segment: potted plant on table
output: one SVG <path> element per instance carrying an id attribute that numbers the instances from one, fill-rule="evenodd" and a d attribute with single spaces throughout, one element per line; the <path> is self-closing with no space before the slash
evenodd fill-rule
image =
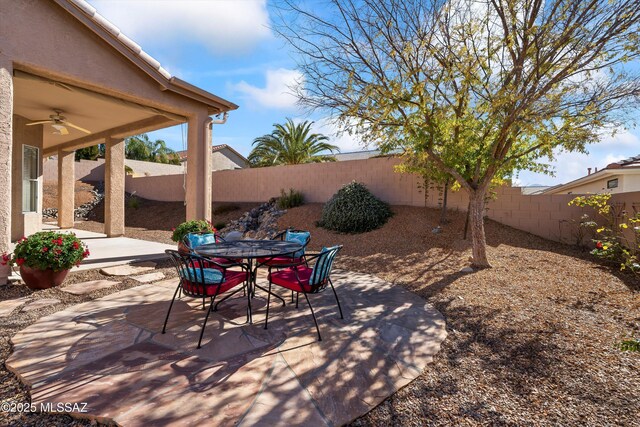
<path id="1" fill-rule="evenodd" d="M 173 229 L 172 240 L 178 243 L 178 251 L 182 253 L 189 253 L 189 249 L 184 245 L 183 241 L 185 236 L 190 233 L 215 233 L 216 231 L 211 222 L 204 220 L 192 220 L 181 223 Z"/>
<path id="2" fill-rule="evenodd" d="M 33 234 L 27 238 L 23 238 L 18 241 L 12 254 L 2 254 L 2 265 L 15 265 L 19 267 L 21 276 L 26 285 L 32 289 L 43 289 L 58 286 L 63 282 L 69 271 L 73 266 L 77 266 L 89 255 L 89 251 L 82 241 L 74 234 L 49 231 L 44 231 Z"/>

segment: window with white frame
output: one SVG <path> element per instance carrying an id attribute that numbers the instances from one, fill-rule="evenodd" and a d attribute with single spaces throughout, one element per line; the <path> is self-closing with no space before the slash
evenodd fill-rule
<path id="1" fill-rule="evenodd" d="M 36 212 L 38 204 L 39 182 L 39 148 L 30 146 L 23 145 L 23 169 L 22 208 L 23 212 Z"/>

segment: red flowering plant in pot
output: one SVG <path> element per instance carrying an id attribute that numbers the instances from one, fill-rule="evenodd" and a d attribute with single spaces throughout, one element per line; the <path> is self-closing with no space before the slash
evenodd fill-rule
<path id="1" fill-rule="evenodd" d="M 82 241 L 74 234 L 49 231 L 44 231 L 33 234 L 27 238 L 23 238 L 18 241 L 12 254 L 2 254 L 2 265 L 15 265 L 19 267 L 21 276 L 26 285 L 32 289 L 44 289 L 61 285 L 72 266 L 77 266 L 89 255 L 89 251 Z"/>

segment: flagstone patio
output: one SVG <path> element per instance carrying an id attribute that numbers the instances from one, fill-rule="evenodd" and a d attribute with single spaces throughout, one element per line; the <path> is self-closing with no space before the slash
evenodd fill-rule
<path id="1" fill-rule="evenodd" d="M 13 336 L 14 351 L 5 364 L 30 387 L 33 403 L 87 403 L 86 412 L 78 415 L 112 421 L 128 426 L 170 425 L 193 425 L 201 421 L 208 425 L 340 425 L 366 413 L 391 394 L 417 377 L 428 366 L 446 336 L 445 323 L 439 312 L 413 293 L 366 274 L 338 271 L 333 276 L 346 318 L 340 320 L 331 291 L 311 296 L 324 340 L 319 342 L 306 304 L 301 301 L 299 310 L 289 302 L 284 308 L 272 301 L 269 329 L 263 330 L 265 299 L 258 294 L 253 303 L 255 325 L 245 325 L 246 298 L 240 296 L 221 304 L 219 311 L 210 315 L 201 350 L 195 347 L 204 315 L 200 301 L 185 298 L 175 303 L 165 335 L 160 333 L 167 307 L 177 283 L 175 279 L 143 285 L 75 306 L 42 319 Z"/>

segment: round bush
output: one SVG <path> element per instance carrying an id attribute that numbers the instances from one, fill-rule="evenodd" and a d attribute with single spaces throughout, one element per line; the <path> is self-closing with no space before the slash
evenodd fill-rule
<path id="1" fill-rule="evenodd" d="M 354 181 L 342 187 L 324 206 L 322 212 L 322 217 L 318 224 L 321 227 L 341 232 L 350 233 L 359 233 L 373 230 L 383 225 L 392 215 L 389 205 L 375 197 L 363 184 Z"/>

